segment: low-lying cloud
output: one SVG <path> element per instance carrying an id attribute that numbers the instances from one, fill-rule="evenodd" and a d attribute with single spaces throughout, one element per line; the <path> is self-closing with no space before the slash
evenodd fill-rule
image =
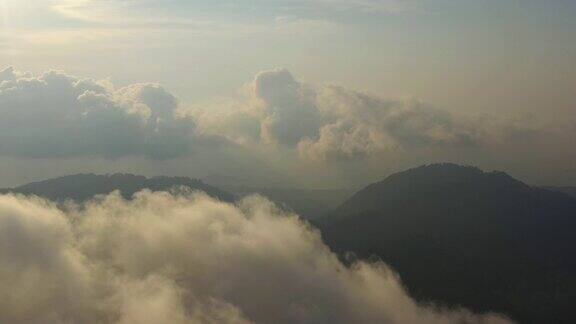
<path id="1" fill-rule="evenodd" d="M 321 241 L 319 234 L 294 215 L 285 214 L 263 198 L 250 197 L 235 205 L 219 202 L 200 194 L 177 194 L 142 192 L 132 201 L 125 201 L 116 193 L 79 207 L 70 206 L 60 209 L 46 200 L 9 195 L 0 195 L 0 322 L 7 323 L 413 323 L 508 323 L 507 319 L 494 315 L 474 315 L 464 310 L 446 310 L 418 305 L 406 295 L 398 279 L 385 265 L 360 262 L 348 269 Z"/>

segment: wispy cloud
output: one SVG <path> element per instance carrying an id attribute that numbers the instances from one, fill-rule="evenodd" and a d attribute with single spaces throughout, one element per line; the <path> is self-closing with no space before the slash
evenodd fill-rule
<path id="1" fill-rule="evenodd" d="M 54 12 L 65 18 L 89 23 L 121 25 L 128 26 L 148 24 L 156 25 L 169 25 L 173 26 L 180 25 L 186 25 L 189 27 L 202 23 L 196 20 L 179 18 L 168 14 L 157 12 L 153 16 L 146 12 L 146 9 L 155 2 L 149 1 L 123 0 L 106 0 L 102 1 L 88 0 L 59 0 L 49 8 Z"/>
<path id="2" fill-rule="evenodd" d="M 329 16 L 335 13 L 346 13 L 350 15 L 357 13 L 380 14 L 402 14 L 416 11 L 418 8 L 416 0 L 336 0 L 254 1 L 249 4 L 238 4 L 234 1 L 220 1 L 208 4 L 200 2 L 171 1 L 163 6 L 159 6 L 160 1 L 154 0 L 106 0 L 102 1 L 90 0 L 59 0 L 50 7 L 54 12 L 66 18 L 92 23 L 118 23 L 129 24 L 139 22 L 158 24 L 185 24 L 196 23 L 198 20 L 182 17 L 182 12 L 195 13 L 206 11 L 216 16 L 233 13 L 239 15 L 248 12 L 252 14 L 260 12 L 264 15 L 270 13 L 274 16 L 293 16 L 299 18 L 311 18 L 307 16 Z M 154 19 L 148 13 L 154 8 Z M 305 12 L 304 17 L 298 14 Z"/>
<path id="3" fill-rule="evenodd" d="M 416 11 L 418 8 L 416 1 L 400 0 L 311 0 L 311 1 L 336 10 L 354 10 L 368 13 L 387 14 L 402 14 Z"/>

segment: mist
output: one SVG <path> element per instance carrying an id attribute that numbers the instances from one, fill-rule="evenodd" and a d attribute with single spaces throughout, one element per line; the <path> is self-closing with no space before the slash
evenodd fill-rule
<path id="1" fill-rule="evenodd" d="M 431 305 L 418 305 L 406 293 L 398 276 L 382 262 L 358 262 L 347 268 L 322 242 L 319 233 L 295 215 L 284 212 L 262 197 L 251 196 L 235 204 L 223 203 L 199 193 L 182 192 L 174 193 L 142 191 L 131 201 L 124 200 L 117 192 L 99 197 L 83 205 L 70 204 L 58 207 L 53 203 L 39 198 L 10 195 L 0 196 L 0 304 L 0 322 L 16 323 L 309 323 L 511 323 L 506 318 L 493 314 L 477 315 L 462 309 L 445 309 Z"/>

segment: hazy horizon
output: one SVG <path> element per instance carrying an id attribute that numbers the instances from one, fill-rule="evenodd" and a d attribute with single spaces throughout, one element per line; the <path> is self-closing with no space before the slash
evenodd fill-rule
<path id="1" fill-rule="evenodd" d="M 570 1 L 527 1 L 335 0 L 254 1 L 247 5 L 235 1 L 73 0 L 1 0 L 0 47 L 0 109 L 3 116 L 0 126 L 0 188 L 67 174 L 89 172 L 102 173 L 125 172 L 148 175 L 180 175 L 200 178 L 214 174 L 248 179 L 260 185 L 312 188 L 357 187 L 380 179 L 389 174 L 426 163 L 447 162 L 475 165 L 488 170 L 503 170 L 533 185 L 576 185 L 576 98 L 574 94 L 576 44 L 572 41 L 576 4 Z"/>

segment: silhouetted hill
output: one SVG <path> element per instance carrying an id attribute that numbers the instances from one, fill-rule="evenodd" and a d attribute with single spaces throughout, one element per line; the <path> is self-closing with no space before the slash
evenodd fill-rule
<path id="1" fill-rule="evenodd" d="M 254 194 L 258 194 L 267 198 L 286 209 L 296 213 L 302 217 L 310 220 L 319 218 L 334 210 L 355 192 L 351 189 L 314 189 L 286 188 L 267 186 L 250 185 L 248 181 L 229 176 L 217 175 L 212 175 L 201 179 L 206 183 L 225 190 L 233 194 L 238 197 L 242 197 Z"/>
<path id="2" fill-rule="evenodd" d="M 326 242 L 332 249 L 340 253 L 351 251 L 363 258 L 377 255 L 398 271 L 410 292 L 421 301 L 430 301 L 455 306 L 464 306 L 479 311 L 494 311 L 506 313 L 523 323 L 576 323 L 576 313 L 572 308 L 576 295 L 576 199 L 565 194 L 549 190 L 531 187 L 502 172 L 484 172 L 476 168 L 447 164 L 434 164 L 395 174 L 358 192 L 331 214 L 318 222 Z"/>
<path id="3" fill-rule="evenodd" d="M 544 189 L 560 192 L 567 194 L 575 198 L 576 198 L 576 187 L 566 186 L 547 186 L 545 187 L 541 187 Z"/>
<path id="4" fill-rule="evenodd" d="M 253 194 L 258 194 L 268 198 L 286 209 L 294 212 L 306 219 L 316 219 L 325 215 L 336 208 L 352 194 L 351 190 L 341 189 L 304 189 L 282 188 L 262 188 L 242 186 L 223 186 L 223 188 L 239 197 L 241 197 Z"/>
<path id="5" fill-rule="evenodd" d="M 13 192 L 28 195 L 35 195 L 58 201 L 70 199 L 77 201 L 84 201 L 90 199 L 96 195 L 109 193 L 115 190 L 119 190 L 125 198 L 129 199 L 135 193 L 144 189 L 148 189 L 154 191 L 163 191 L 178 187 L 187 187 L 194 190 L 202 191 L 215 198 L 225 201 L 233 201 L 234 197 L 230 194 L 217 188 L 206 184 L 199 180 L 183 177 L 159 177 L 147 178 L 143 176 L 128 174 L 97 175 L 93 174 L 78 174 L 51 179 L 43 181 L 30 183 L 19 187 L 7 189 L 0 189 L 0 193 Z"/>

